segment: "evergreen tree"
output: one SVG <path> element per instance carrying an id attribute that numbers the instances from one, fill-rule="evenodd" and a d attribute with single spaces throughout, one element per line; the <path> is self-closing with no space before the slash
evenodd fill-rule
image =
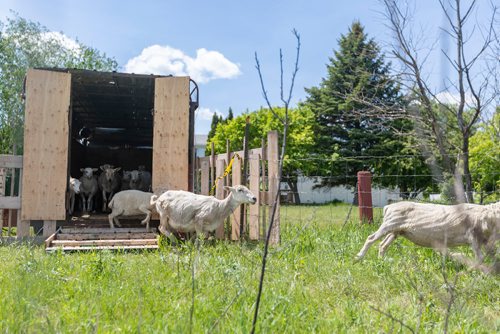
<path id="1" fill-rule="evenodd" d="M 226 117 L 226 122 L 229 121 L 231 121 L 234 117 L 233 112 L 231 107 L 229 107 L 228 114 L 227 119 Z"/>
<path id="2" fill-rule="evenodd" d="M 216 133 L 217 128 L 218 124 L 223 122 L 223 117 L 216 114 L 218 113 L 214 113 L 212 117 L 211 126 L 209 132 L 208 131 L 207 142 L 205 152 L 206 156 L 211 154 L 211 142 Z"/>
<path id="3" fill-rule="evenodd" d="M 399 143 L 393 130 L 394 126 L 400 129 L 410 124 L 377 116 L 374 111 L 378 106 L 383 107 L 403 103 L 398 85 L 390 76 L 390 64 L 386 64 L 378 46 L 373 39 L 368 39 L 360 22 L 354 22 L 346 35 L 342 35 L 339 41 L 339 50 L 335 52 L 327 66 L 328 76 L 322 80 L 319 87 L 305 88 L 308 95 L 305 105 L 309 106 L 314 113 L 316 121 L 315 130 L 316 139 L 315 150 L 320 162 L 317 167 L 319 174 L 330 178 L 323 178 L 320 186 L 330 186 L 341 185 L 354 186 L 356 182 L 356 173 L 361 170 L 373 170 L 375 166 L 383 169 L 384 162 L 371 157 L 396 154 L 404 143 Z"/>

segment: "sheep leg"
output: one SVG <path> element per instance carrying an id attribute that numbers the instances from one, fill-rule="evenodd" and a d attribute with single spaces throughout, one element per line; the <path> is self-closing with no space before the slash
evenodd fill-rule
<path id="1" fill-rule="evenodd" d="M 85 212 L 86 210 L 86 202 L 85 195 L 83 194 L 81 194 L 80 199 L 81 197 L 82 211 Z"/>
<path id="2" fill-rule="evenodd" d="M 379 247 L 379 256 L 381 259 L 384 255 L 389 245 L 395 240 L 396 236 L 396 234 L 394 233 L 389 233 L 381 243 Z"/>
<path id="3" fill-rule="evenodd" d="M 87 212 L 90 213 L 93 209 L 93 197 L 94 195 L 92 194 L 91 193 L 87 199 Z"/>
<path id="4" fill-rule="evenodd" d="M 103 202 L 102 212 L 106 212 L 107 200 L 106 193 L 107 192 L 103 190 L 102 192 Z"/>
<path id="5" fill-rule="evenodd" d="M 383 226 L 381 226 L 376 232 L 368 236 L 368 237 L 364 245 L 360 251 L 356 256 L 357 261 L 358 260 L 362 259 L 365 255 L 367 251 L 375 241 L 379 240 L 381 238 L 389 232 L 387 228 Z"/>
<path id="6" fill-rule="evenodd" d="M 150 232 L 149 231 L 149 224 L 151 216 L 151 212 L 149 209 L 149 205 L 145 206 L 146 205 L 141 205 L 140 207 L 139 205 L 139 210 L 142 212 L 146 213 L 146 215 L 145 219 L 141 221 L 142 226 L 143 225 L 146 224 L 146 231 Z"/>
<path id="7" fill-rule="evenodd" d="M 481 250 L 480 244 L 476 238 L 472 238 L 471 242 L 470 244 L 475 256 L 477 263 L 480 264 L 484 261 L 484 257 Z"/>
<path id="8" fill-rule="evenodd" d="M 110 228 L 114 229 L 113 221 L 119 227 L 121 227 L 121 225 L 118 219 L 118 215 L 119 216 L 124 212 L 123 208 L 122 210 L 118 211 L 113 210 L 108 216 L 108 219 L 110 224 Z"/>
<path id="9" fill-rule="evenodd" d="M 71 216 L 73 213 L 74 209 L 75 195 L 70 195 L 69 204 L 69 208 L 68 212 Z"/>
<path id="10" fill-rule="evenodd" d="M 170 233 L 171 234 L 169 230 L 167 229 L 168 225 L 168 218 L 169 217 L 160 215 L 160 224 L 158 228 L 160 232 L 161 233 L 166 236 L 169 237 Z"/>

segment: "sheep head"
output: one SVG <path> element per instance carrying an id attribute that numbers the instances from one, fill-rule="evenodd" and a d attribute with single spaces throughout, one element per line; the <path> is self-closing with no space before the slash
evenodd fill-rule
<path id="1" fill-rule="evenodd" d="M 105 176 L 105 178 L 108 182 L 112 182 L 115 177 L 115 174 L 122 168 L 120 167 L 116 168 L 109 168 L 103 169 L 103 172 Z M 101 170 L 102 168 L 104 166 L 101 166 Z"/>
<path id="2" fill-rule="evenodd" d="M 73 189 L 74 193 L 79 194 L 80 192 L 80 188 L 81 184 L 80 180 L 73 178 L 71 178 L 70 181 L 70 187 Z"/>
<path id="3" fill-rule="evenodd" d="M 141 182 L 141 178 L 142 172 L 137 170 L 134 170 L 130 172 L 130 182 L 133 187 L 135 187 Z"/>
<path id="4" fill-rule="evenodd" d="M 85 168 L 81 168 L 80 171 L 82 172 L 83 176 L 89 179 L 91 179 L 93 177 L 93 173 L 97 172 L 99 170 L 96 168 L 87 167 Z"/>
<path id="5" fill-rule="evenodd" d="M 232 194 L 234 200 L 242 204 L 246 203 L 255 204 L 256 202 L 256 198 L 254 194 L 246 187 L 242 185 L 237 185 L 233 187 L 227 186 L 223 188 L 228 191 Z"/>

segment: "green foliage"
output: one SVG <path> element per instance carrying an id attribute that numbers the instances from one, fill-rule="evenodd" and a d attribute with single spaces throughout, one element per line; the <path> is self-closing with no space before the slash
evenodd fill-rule
<path id="1" fill-rule="evenodd" d="M 214 112 L 211 123 L 211 127 L 207 137 L 207 141 L 206 154 L 209 155 L 211 154 L 211 147 L 210 143 L 215 134 L 217 130 L 217 126 L 220 124 L 224 124 L 233 120 L 234 116 L 231 106 L 228 111 L 228 116 L 224 119 L 221 115 L 217 116 L 216 112 L 215 114 Z"/>
<path id="2" fill-rule="evenodd" d="M 339 41 L 339 48 L 327 66 L 328 73 L 319 86 L 306 89 L 308 97 L 305 103 L 314 112 L 316 124 L 314 129 L 316 141 L 314 152 L 326 162 L 317 166 L 320 174 L 332 176 L 323 180 L 322 185 L 327 186 L 341 185 L 354 186 L 356 177 L 346 178 L 346 175 L 353 176 L 360 170 L 373 170 L 377 168 L 377 173 L 391 175 L 392 165 L 370 157 L 395 155 L 411 145 L 402 137 L 398 137 L 394 131 L 405 133 L 411 130 L 411 123 L 378 116 L 374 109 L 399 106 L 403 103 L 397 83 L 390 77 L 390 64 L 386 64 L 378 46 L 373 39 L 368 39 L 360 22 L 354 22 L 350 28 L 348 34 L 341 37 Z M 388 178 L 385 184 L 398 185 L 396 178 Z"/>
<path id="3" fill-rule="evenodd" d="M 24 106 L 21 97 L 23 89 L 23 81 L 28 68 L 41 67 L 54 67 L 73 68 L 106 71 L 116 70 L 118 62 L 95 49 L 84 45 L 76 40 L 76 45 L 70 46 L 66 45 L 58 35 L 49 32 L 47 28 L 38 23 L 30 21 L 13 14 L 14 18 L 7 18 L 5 22 L 0 21 L 0 142 L 0 153 L 11 153 L 13 144 L 16 143 L 19 148 L 17 154 L 22 153 L 22 146 L 24 115 Z"/>
<path id="4" fill-rule="evenodd" d="M 491 193 L 490 200 L 497 200 L 500 195 L 499 191 L 500 187 L 500 107 L 497 110 L 490 124 L 484 124 L 470 139 L 470 168 L 473 179 L 474 189 L 479 193 L 481 203 Z"/>
<path id="5" fill-rule="evenodd" d="M 240 151 L 243 147 L 243 140 L 245 131 L 246 119 L 248 116 L 250 121 L 249 134 L 249 149 L 254 148 L 261 147 L 262 143 L 262 139 L 266 140 L 268 131 L 275 130 L 279 132 L 280 146 L 282 141 L 283 125 L 273 114 L 269 109 L 261 108 L 260 110 L 240 115 L 232 120 L 218 125 L 217 130 L 212 140 L 214 144 L 216 154 L 226 152 L 226 140 L 229 138 L 231 151 Z M 311 155 L 311 151 L 314 141 L 313 127 L 314 117 L 310 109 L 306 107 L 302 107 L 289 110 L 289 129 L 287 143 L 287 153 L 284 160 L 283 173 L 285 181 L 296 182 L 296 178 L 299 173 L 308 174 L 313 167 L 311 161 L 307 160 Z M 284 117 L 285 108 L 273 108 L 279 116 Z M 210 141 L 207 144 L 207 151 L 210 146 Z"/>
<path id="6" fill-rule="evenodd" d="M 192 289 L 191 272 L 195 263 L 195 300 L 192 333 L 248 333 L 251 327 L 263 247 L 262 243 L 234 243 L 226 241 L 204 242 L 198 254 L 192 242 L 176 247 L 167 246 L 157 252 L 45 253 L 43 247 L 17 246 L 1 246 L 0 295 L 0 333 L 116 333 L 190 333 L 189 321 Z M 349 209 L 348 205 L 281 207 L 282 243 L 270 251 L 257 328 L 258 333 L 370 333 L 407 332 L 397 323 L 372 308 L 388 313 L 415 330 L 419 324 L 419 333 L 442 333 L 449 297 L 441 272 L 442 267 L 454 284 L 456 299 L 451 309 L 448 333 L 498 333 L 500 329 L 499 315 L 500 283 L 498 278 L 467 270 L 451 261 L 445 261 L 436 253 L 399 238 L 390 246 L 384 259 L 378 259 L 375 243 L 362 262 L 352 260 L 368 236 L 378 225 L 359 225 L 354 220 L 340 228 Z M 381 212 L 377 210 L 374 216 L 379 223 Z"/>

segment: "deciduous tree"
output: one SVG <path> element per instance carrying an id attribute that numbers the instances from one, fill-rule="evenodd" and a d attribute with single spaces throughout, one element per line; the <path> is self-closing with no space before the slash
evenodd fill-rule
<path id="1" fill-rule="evenodd" d="M 80 42 L 71 40 L 60 33 L 51 32 L 45 27 L 38 23 L 27 20 L 14 13 L 12 18 L 7 18 L 5 22 L 0 22 L 0 146 L 0 153 L 12 153 L 17 154 L 22 153 L 22 145 L 24 114 L 24 107 L 22 99 L 23 83 L 27 68 L 40 67 L 56 67 L 86 69 L 107 71 L 116 70 L 117 62 L 94 48 L 86 46 Z M 15 143 L 17 147 L 17 152 L 11 152 Z"/>

